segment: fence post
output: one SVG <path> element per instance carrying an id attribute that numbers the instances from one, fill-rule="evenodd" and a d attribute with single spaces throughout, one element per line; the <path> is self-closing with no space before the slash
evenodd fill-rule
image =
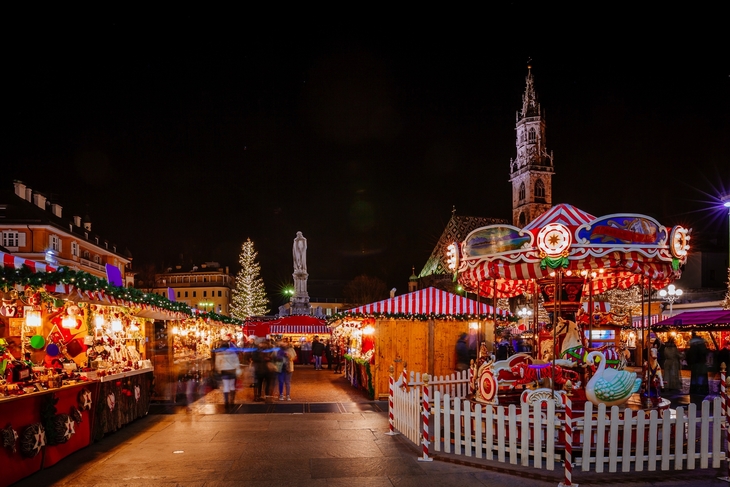
<path id="1" fill-rule="evenodd" d="M 726 385 L 726 365 L 723 361 L 720 366 L 720 392 L 722 411 L 722 415 L 726 417 L 727 390 Z"/>
<path id="2" fill-rule="evenodd" d="M 402 382 L 401 386 L 407 393 L 409 390 L 408 381 L 407 366 L 407 362 L 404 362 L 402 372 Z"/>
<path id="3" fill-rule="evenodd" d="M 564 429 L 564 481 L 559 483 L 559 487 L 579 486 L 577 484 L 573 484 L 572 481 L 572 418 L 572 401 L 565 394 L 563 403 L 565 408 Z"/>
<path id="4" fill-rule="evenodd" d="M 422 412 L 423 428 L 423 457 L 419 457 L 417 461 L 429 462 L 434 460 L 428 456 L 429 444 L 429 424 L 430 408 L 428 384 L 430 378 L 428 374 L 424 374 L 422 377 L 423 384 L 422 388 L 423 408 Z"/>
<path id="5" fill-rule="evenodd" d="M 389 400 L 388 404 L 389 424 L 389 430 L 385 435 L 397 435 L 398 433 L 394 431 L 394 374 L 394 367 L 392 364 L 389 368 Z"/>
<path id="6" fill-rule="evenodd" d="M 730 425 L 727 424 L 727 421 L 730 421 L 730 412 L 725 409 L 728 405 L 728 402 L 726 401 L 723 408 L 723 414 L 725 415 L 726 429 L 726 441 L 727 439 L 726 449 L 727 476 L 723 477 L 719 477 L 719 479 L 730 483 Z M 721 386 L 725 390 L 727 390 L 726 385 L 727 387 L 726 378 L 725 379 L 722 364 L 721 367 L 723 381 Z"/>

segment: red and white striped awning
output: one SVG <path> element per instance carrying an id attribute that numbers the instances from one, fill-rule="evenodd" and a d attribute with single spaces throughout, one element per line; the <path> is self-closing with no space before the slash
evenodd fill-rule
<path id="1" fill-rule="evenodd" d="M 643 320 L 641 316 L 637 317 L 633 317 L 632 322 L 633 327 L 636 328 L 641 328 L 642 326 Z M 650 322 L 652 325 L 657 324 L 660 320 L 661 316 L 659 315 L 652 315 L 649 317 L 644 317 L 648 323 L 650 317 Z"/>
<path id="2" fill-rule="evenodd" d="M 327 325 L 269 325 L 269 334 L 320 334 L 322 335 L 331 333 L 331 328 Z"/>
<path id="3" fill-rule="evenodd" d="M 581 225 L 589 223 L 595 219 L 594 216 L 574 206 L 566 204 L 559 204 L 544 213 L 539 217 L 528 224 L 524 229 L 530 231 L 538 231 L 550 223 L 559 223 L 564 225 L 570 229 L 575 229 Z"/>
<path id="4" fill-rule="evenodd" d="M 424 289 L 385 300 L 347 310 L 346 313 L 359 314 L 423 314 L 446 315 L 479 314 L 484 315 L 493 314 L 494 308 L 485 303 L 477 303 L 477 301 L 453 294 L 433 287 Z M 499 309 L 498 314 L 506 316 L 509 312 Z"/>
<path id="5" fill-rule="evenodd" d="M 610 312 L 611 307 L 610 303 L 606 302 L 593 302 L 593 312 L 597 311 L 603 313 Z M 585 300 L 582 305 L 584 311 L 587 312 L 589 311 L 589 303 Z"/>
<path id="6" fill-rule="evenodd" d="M 2 252 L 0 252 L 0 265 L 7 268 L 16 269 L 20 269 L 25 265 L 32 271 L 35 273 L 55 272 L 59 268 L 42 262 L 26 259 Z M 68 293 L 67 286 L 62 284 L 50 285 L 45 286 L 48 292 L 57 293 Z"/>

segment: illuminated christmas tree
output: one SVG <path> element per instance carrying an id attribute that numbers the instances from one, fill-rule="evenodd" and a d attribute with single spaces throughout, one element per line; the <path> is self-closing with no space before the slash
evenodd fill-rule
<path id="1" fill-rule="evenodd" d="M 265 289 L 263 280 L 260 276 L 260 266 L 256 260 L 257 253 L 254 249 L 254 243 L 248 238 L 242 245 L 239 261 L 241 268 L 236 278 L 236 287 L 233 291 L 232 296 L 231 315 L 236 318 L 244 320 L 252 316 L 259 316 L 267 314 L 269 312 Z"/>

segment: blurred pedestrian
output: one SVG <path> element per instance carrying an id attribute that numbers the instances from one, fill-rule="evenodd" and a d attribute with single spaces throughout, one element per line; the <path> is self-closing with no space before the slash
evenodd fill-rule
<path id="1" fill-rule="evenodd" d="M 235 403 L 236 388 L 235 387 L 236 375 L 240 362 L 236 349 L 229 339 L 222 342 L 215 351 L 215 365 L 216 369 L 220 375 L 223 387 L 224 403 L 227 408 Z"/>
<path id="2" fill-rule="evenodd" d="M 689 344 L 689 348 L 686 354 L 686 359 L 691 372 L 690 387 L 690 394 L 709 395 L 709 385 L 707 371 L 707 358 L 708 350 L 705 340 L 697 335 L 693 330 Z"/>
<path id="3" fill-rule="evenodd" d="M 469 365 L 469 350 L 467 342 L 468 333 L 462 333 L 459 337 L 457 341 L 455 346 L 456 362 L 456 371 L 459 372 L 463 371 L 467 369 Z"/>
<path id="4" fill-rule="evenodd" d="M 252 362 L 254 369 L 255 380 L 254 397 L 254 401 L 259 402 L 265 401 L 265 393 L 264 386 L 267 381 L 268 369 L 268 354 L 265 340 L 261 340 L 256 344 L 256 348 L 251 355 Z"/>
<path id="5" fill-rule="evenodd" d="M 666 379 L 666 388 L 669 390 L 681 390 L 682 386 L 680 372 L 680 353 L 673 338 L 669 337 L 664 347 L 664 375 Z"/>
<path id="6" fill-rule="evenodd" d="M 335 342 L 333 349 L 333 360 L 335 365 L 334 374 L 342 373 L 343 351 L 341 340 L 337 339 Z"/>
<path id="7" fill-rule="evenodd" d="M 322 357 L 324 353 L 324 344 L 320 341 L 318 336 L 315 335 L 312 344 L 312 354 L 315 360 L 315 370 L 322 370 Z"/>
<path id="8" fill-rule="evenodd" d="M 282 401 L 285 399 L 284 392 L 286 392 L 286 400 L 291 402 L 291 380 L 294 369 L 294 361 L 296 353 L 286 337 L 281 344 L 277 354 L 282 364 L 281 369 L 278 375 L 279 395 L 279 400 Z"/>
<path id="9" fill-rule="evenodd" d="M 330 370 L 332 369 L 332 363 L 333 357 L 332 352 L 332 348 L 330 340 L 325 340 L 325 357 L 328 365 L 327 369 Z"/>
<path id="10" fill-rule="evenodd" d="M 302 365 L 310 365 L 312 358 L 312 343 L 307 339 L 303 339 L 301 347 L 302 359 Z"/>

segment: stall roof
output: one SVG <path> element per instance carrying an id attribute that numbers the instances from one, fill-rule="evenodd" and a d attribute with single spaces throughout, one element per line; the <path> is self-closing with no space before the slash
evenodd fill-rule
<path id="1" fill-rule="evenodd" d="M 270 334 L 328 334 L 332 331 L 324 319 L 307 315 L 288 315 L 275 320 L 259 321 L 247 321 L 245 327 L 251 333 L 257 336 L 264 336 Z"/>
<path id="2" fill-rule="evenodd" d="M 691 327 L 697 329 L 702 329 L 727 328 L 730 323 L 730 310 L 714 310 L 710 311 L 693 311 L 681 313 L 659 322 L 652 326 L 654 329 L 661 328 L 666 328 Z"/>
<path id="3" fill-rule="evenodd" d="M 494 308 L 486 303 L 482 303 L 432 287 L 384 300 L 348 310 L 344 313 L 359 314 L 408 314 L 412 315 L 421 314 L 454 315 L 467 314 L 493 314 Z M 506 316 L 509 312 L 499 309 L 498 314 Z"/>

